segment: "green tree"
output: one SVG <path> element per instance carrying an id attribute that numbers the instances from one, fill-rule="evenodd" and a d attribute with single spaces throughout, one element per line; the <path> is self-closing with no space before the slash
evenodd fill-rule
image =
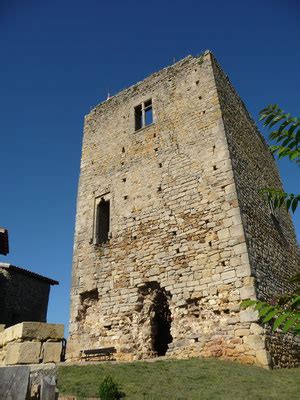
<path id="1" fill-rule="evenodd" d="M 264 126 L 274 130 L 269 134 L 269 139 L 276 143 L 270 146 L 271 151 L 280 159 L 286 157 L 297 164 L 300 164 L 300 119 L 285 112 L 276 105 L 271 105 L 260 111 L 260 120 L 264 120 Z M 295 284 L 296 288 L 292 293 L 287 293 L 278 299 L 272 304 L 262 301 L 249 299 L 242 302 L 242 308 L 253 307 L 258 311 L 263 323 L 265 323 L 273 321 L 273 331 L 281 327 L 284 332 L 291 331 L 300 334 L 300 272 L 298 272 L 292 280 Z M 292 193 L 290 194 L 278 189 L 272 188 L 266 188 L 261 191 L 273 210 L 285 206 L 288 211 L 290 210 L 294 213 L 298 206 L 300 199 L 300 195 Z"/>

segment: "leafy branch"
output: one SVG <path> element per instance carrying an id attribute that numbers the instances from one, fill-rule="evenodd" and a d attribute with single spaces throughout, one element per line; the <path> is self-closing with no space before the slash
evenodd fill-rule
<path id="1" fill-rule="evenodd" d="M 274 105 L 270 105 L 259 112 L 261 121 L 265 120 L 263 126 L 270 128 L 277 127 L 269 134 L 269 139 L 275 141 L 275 145 L 270 146 L 271 151 L 278 156 L 278 158 L 288 157 L 290 160 L 300 164 L 300 119 L 296 117 L 292 117 L 289 113 L 286 113 L 275 104 Z M 294 214 L 300 200 L 300 195 L 289 194 L 281 190 L 272 188 L 267 188 L 262 190 L 262 193 L 267 196 L 267 200 L 272 209 L 280 208 L 284 203 L 288 211 L 290 208 Z"/>
<path id="2" fill-rule="evenodd" d="M 261 194 L 265 196 L 267 201 L 272 209 L 280 208 L 284 203 L 288 212 L 291 208 L 293 214 L 297 208 L 298 204 L 300 201 L 300 195 L 290 194 L 287 193 L 279 189 L 270 188 L 266 188 L 261 190 Z"/>
<path id="3" fill-rule="evenodd" d="M 280 158 L 287 157 L 292 161 L 300 164 L 300 119 L 292 116 L 286 113 L 276 105 L 271 105 L 260 111 L 260 120 L 264 120 L 264 126 L 270 128 L 276 127 L 276 130 L 272 131 L 268 137 L 277 144 L 270 146 L 271 151 Z M 290 280 L 297 285 L 294 292 L 286 294 L 271 304 L 263 301 L 250 299 L 244 300 L 241 304 L 242 308 L 254 307 L 258 312 L 263 324 L 273 322 L 273 331 L 281 327 L 284 332 L 290 331 L 300 335 L 300 271 Z M 289 194 L 279 189 L 273 188 L 266 188 L 261 190 L 261 194 L 265 196 L 272 210 L 279 208 L 285 205 L 287 211 L 291 210 L 294 214 L 300 201 L 300 195 Z"/>
<path id="4" fill-rule="evenodd" d="M 291 296 L 288 302 L 285 306 L 280 306 L 280 301 L 275 305 L 270 304 L 259 300 L 251 300 L 253 299 L 244 300 L 241 304 L 241 308 L 245 309 L 249 307 L 254 307 L 254 310 L 257 310 L 262 321 L 262 323 L 267 323 L 273 321 L 273 332 L 280 327 L 285 334 L 288 331 L 299 334 L 300 332 L 300 311 L 299 307 L 300 303 L 300 295 L 295 296 Z"/>
<path id="5" fill-rule="evenodd" d="M 280 158 L 287 157 L 291 160 L 300 163 L 300 119 L 296 117 L 292 117 L 289 113 L 286 113 L 275 104 L 267 107 L 260 111 L 260 121 L 264 120 L 263 126 L 270 128 L 277 125 L 276 130 L 272 131 L 269 136 L 271 140 L 275 141 L 276 145 L 270 146 L 271 151 Z"/>

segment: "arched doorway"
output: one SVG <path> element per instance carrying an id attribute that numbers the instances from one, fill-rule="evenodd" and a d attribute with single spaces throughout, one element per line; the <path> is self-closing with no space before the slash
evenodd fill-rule
<path id="1" fill-rule="evenodd" d="M 168 349 L 168 345 L 172 342 L 171 327 L 171 312 L 169 307 L 170 295 L 164 288 L 161 288 L 158 282 L 149 282 L 139 290 L 143 298 L 143 302 L 144 306 L 142 312 L 147 314 L 146 320 L 150 328 L 150 338 L 151 352 L 157 356 L 161 356 L 165 355 Z"/>
<path id="2" fill-rule="evenodd" d="M 164 288 L 156 291 L 153 303 L 153 307 L 154 315 L 152 319 L 153 349 L 157 354 L 159 356 L 165 355 L 168 349 L 168 344 L 172 342 L 171 329 L 171 313 L 169 308 L 168 299 Z"/>

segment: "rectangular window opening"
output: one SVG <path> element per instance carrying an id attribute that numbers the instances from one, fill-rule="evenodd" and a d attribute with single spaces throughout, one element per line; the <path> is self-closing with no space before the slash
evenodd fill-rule
<path id="1" fill-rule="evenodd" d="M 153 123 L 153 120 L 152 107 L 145 110 L 145 126 L 149 125 Z"/>
<path id="2" fill-rule="evenodd" d="M 143 124 L 142 109 L 142 105 L 138 105 L 140 106 L 135 107 L 135 130 L 138 130 L 142 128 Z"/>
<path id="3" fill-rule="evenodd" d="M 153 122 L 153 114 L 152 103 L 152 99 L 150 99 L 146 101 L 139 105 L 134 108 L 135 114 L 135 131 L 136 131 L 145 127 L 152 124 Z"/>
<path id="4" fill-rule="evenodd" d="M 96 224 L 96 240 L 98 244 L 102 244 L 106 243 L 109 239 L 110 223 L 110 201 L 103 198 L 102 198 L 97 207 Z"/>

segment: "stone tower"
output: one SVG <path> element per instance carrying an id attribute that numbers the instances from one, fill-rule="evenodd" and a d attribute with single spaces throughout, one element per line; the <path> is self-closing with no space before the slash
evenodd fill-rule
<path id="1" fill-rule="evenodd" d="M 273 157 L 242 102 L 210 52 L 208 51 L 199 57 L 190 56 L 130 87 L 97 106 L 86 116 L 85 121 L 77 209 L 71 296 L 70 338 L 68 346 L 68 359 L 79 360 L 80 350 L 115 346 L 118 360 L 129 360 L 164 355 L 181 358 L 195 356 L 214 356 L 267 366 L 297 364 L 297 348 L 291 337 L 270 334 L 267 328 L 259 325 L 256 312 L 240 309 L 240 300 L 251 297 L 269 300 L 290 288 L 289 279 L 295 272 L 298 264 L 297 245 L 290 216 L 282 209 L 274 216 L 259 194 L 259 188 L 282 186 Z"/>

